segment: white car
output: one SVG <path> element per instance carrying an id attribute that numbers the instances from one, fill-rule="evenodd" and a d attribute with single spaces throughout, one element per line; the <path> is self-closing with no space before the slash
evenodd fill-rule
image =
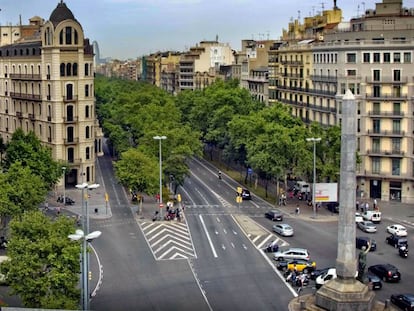
<path id="1" fill-rule="evenodd" d="M 279 251 L 275 253 L 274 254 L 273 259 L 279 261 L 279 260 L 292 259 L 301 259 L 308 260 L 311 258 L 307 249 L 299 248 L 290 248 L 288 249 L 283 251 Z"/>
<path id="2" fill-rule="evenodd" d="M 364 221 L 364 220 L 361 214 L 357 212 L 355 214 L 355 222 L 358 223 Z"/>
<path id="3" fill-rule="evenodd" d="M 396 236 L 404 237 L 407 236 L 407 229 L 403 226 L 398 224 L 395 224 L 391 225 L 386 228 L 387 232 Z"/>
<path id="4" fill-rule="evenodd" d="M 375 225 L 372 221 L 364 221 L 357 223 L 357 226 L 363 231 L 369 233 L 374 233 L 378 230 L 377 229 Z"/>
<path id="5" fill-rule="evenodd" d="M 290 225 L 286 224 L 282 223 L 284 224 L 281 224 L 273 225 L 273 231 L 281 235 L 282 236 L 289 237 L 294 235 L 294 231 L 292 227 Z"/>

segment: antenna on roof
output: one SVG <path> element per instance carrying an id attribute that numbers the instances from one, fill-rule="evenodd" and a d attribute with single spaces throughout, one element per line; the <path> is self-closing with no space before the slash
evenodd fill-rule
<path id="1" fill-rule="evenodd" d="M 325 3 L 323 2 L 319 3 L 321 4 L 322 11 L 324 11 L 324 7 Z"/>
<path id="2" fill-rule="evenodd" d="M 298 10 L 298 19 L 300 22 L 301 15 L 300 17 L 301 12 L 302 11 Z"/>
<path id="3" fill-rule="evenodd" d="M 365 2 L 361 2 L 361 3 L 363 7 L 363 14 L 365 14 Z"/>

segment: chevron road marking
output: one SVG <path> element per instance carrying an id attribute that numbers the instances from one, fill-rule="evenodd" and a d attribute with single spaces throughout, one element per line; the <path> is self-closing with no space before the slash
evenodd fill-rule
<path id="1" fill-rule="evenodd" d="M 162 238 L 158 240 L 154 243 L 151 244 L 151 247 L 154 247 L 160 243 L 164 241 L 163 240 L 167 238 L 175 239 L 177 238 L 173 235 L 168 234 L 162 237 Z M 188 242 L 180 240 L 179 241 L 181 242 L 190 246 L 190 247 L 187 248 L 192 249 L 192 245 L 190 241 Z M 179 244 L 178 241 L 177 244 Z"/>
<path id="2" fill-rule="evenodd" d="M 173 235 L 181 237 L 181 238 L 189 240 L 189 237 L 185 235 L 181 234 L 169 229 L 170 228 L 164 228 L 155 234 L 150 237 L 152 238 L 149 238 L 149 242 L 150 241 L 156 238 L 160 235 L 167 232 L 173 234 Z"/>
<path id="3" fill-rule="evenodd" d="M 190 253 L 182 250 L 174 246 L 166 251 L 157 258 L 162 259 L 164 259 L 164 257 L 174 250 L 179 252 L 182 253 L 188 254 L 189 257 L 194 257 L 194 253 Z M 183 256 L 182 255 L 183 259 L 187 259 L 188 257 Z M 172 256 L 176 256 L 177 252 Z M 171 258 L 170 256 L 169 259 Z"/>

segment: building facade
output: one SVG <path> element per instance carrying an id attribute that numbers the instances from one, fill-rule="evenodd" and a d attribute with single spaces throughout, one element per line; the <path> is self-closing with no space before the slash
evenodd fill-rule
<path id="1" fill-rule="evenodd" d="M 33 131 L 43 144 L 51 148 L 54 159 L 64 161 L 68 166 L 66 170 L 65 185 L 73 185 L 84 182 L 95 183 L 96 163 L 96 156 L 103 154 L 102 143 L 103 135 L 95 114 L 93 47 L 84 36 L 82 27 L 62 0 L 52 13 L 48 21 L 38 25 L 39 31 L 32 35 L 22 36 L 17 40 L 11 43 L 0 47 L 0 132 L 5 142 L 9 141 L 14 131 L 20 127 L 25 132 Z"/>

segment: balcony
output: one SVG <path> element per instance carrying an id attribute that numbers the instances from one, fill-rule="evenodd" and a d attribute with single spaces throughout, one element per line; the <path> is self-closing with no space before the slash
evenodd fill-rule
<path id="1" fill-rule="evenodd" d="M 317 75 L 311 75 L 310 77 L 312 81 L 317 82 L 333 83 L 337 83 L 337 77 L 335 76 Z"/>
<path id="2" fill-rule="evenodd" d="M 64 117 L 63 120 L 64 118 L 64 123 L 77 123 L 78 121 L 78 117 Z"/>
<path id="3" fill-rule="evenodd" d="M 366 100 L 375 101 L 405 101 L 409 98 L 408 97 L 407 95 L 397 94 L 376 94 L 372 93 L 370 94 L 366 94 L 365 98 Z"/>
<path id="4" fill-rule="evenodd" d="M 401 137 L 405 136 L 405 132 L 403 131 L 399 131 L 385 130 L 381 131 L 369 129 L 368 131 L 367 129 L 367 134 L 370 136 L 379 136 L 396 137 Z"/>
<path id="5" fill-rule="evenodd" d="M 79 138 L 66 139 L 65 137 L 64 142 L 64 144 L 67 145 L 71 145 L 78 144 L 79 140 Z"/>
<path id="6" fill-rule="evenodd" d="M 377 84 L 405 84 L 408 82 L 408 78 L 406 77 L 401 77 L 399 80 L 395 80 L 391 77 L 382 77 L 379 79 L 375 79 L 372 77 L 366 77 L 366 83 Z"/>
<path id="7" fill-rule="evenodd" d="M 69 102 L 73 102 L 77 101 L 78 97 L 77 95 L 73 95 L 71 96 L 63 96 L 63 100 L 65 103 Z"/>
<path id="8" fill-rule="evenodd" d="M 404 116 L 404 112 L 398 111 L 382 111 L 372 110 L 368 112 L 368 115 L 371 117 L 379 117 L 396 118 L 403 118 Z"/>
<path id="9" fill-rule="evenodd" d="M 14 74 L 10 74 L 10 78 L 13 80 L 25 80 L 36 81 L 40 81 L 41 79 L 41 75 L 39 74 L 16 74 L 12 73 Z"/>
<path id="10" fill-rule="evenodd" d="M 31 121 L 35 121 L 36 119 L 34 114 L 28 114 L 29 118 Z"/>
<path id="11" fill-rule="evenodd" d="M 10 96 L 15 99 L 28 100 L 37 101 L 41 101 L 41 95 L 29 94 L 20 93 L 14 92 L 10 92 Z"/>
<path id="12" fill-rule="evenodd" d="M 357 176 L 359 177 L 363 177 L 379 179 L 391 179 L 396 180 L 394 179 L 403 180 L 414 181 L 414 176 L 410 174 L 404 173 L 397 175 L 395 175 L 390 172 L 384 171 L 379 171 L 365 170 L 362 172 L 357 172 Z"/>
<path id="13" fill-rule="evenodd" d="M 368 149 L 367 151 L 367 155 L 372 156 L 376 156 L 395 157 L 403 157 L 405 153 L 404 151 L 398 150 L 390 150 L 372 149 L 373 150 Z"/>
<path id="14" fill-rule="evenodd" d="M 19 119 L 23 119 L 23 113 L 18 111 L 16 111 L 16 115 Z"/>

